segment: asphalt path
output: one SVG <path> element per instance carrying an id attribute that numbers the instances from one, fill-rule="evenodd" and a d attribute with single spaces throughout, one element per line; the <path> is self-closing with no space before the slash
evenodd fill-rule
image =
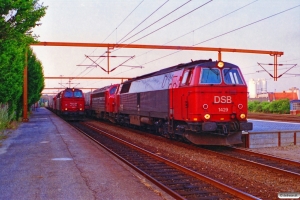
<path id="1" fill-rule="evenodd" d="M 55 199 L 81 199 L 85 200 L 96 199 L 163 199 L 160 193 L 154 189 L 142 178 L 130 171 L 130 170 L 110 156 L 107 152 L 72 128 L 59 118 L 46 109 L 41 108 L 34 112 L 27 123 L 21 123 L 17 129 L 3 142 L 0 148 L 0 200 Z"/>

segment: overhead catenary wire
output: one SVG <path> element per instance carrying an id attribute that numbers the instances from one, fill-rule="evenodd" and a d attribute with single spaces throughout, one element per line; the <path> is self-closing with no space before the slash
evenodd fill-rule
<path id="1" fill-rule="evenodd" d="M 255 1 L 249 3 L 243 6 L 228 13 L 209 22 L 195 29 L 193 29 L 193 30 L 182 35 L 177 37 L 178 38 L 172 39 L 173 40 L 166 42 L 168 43 L 164 43 L 164 45 L 168 44 L 179 39 L 196 31 L 207 26 L 208 25 L 209 25 L 225 17 L 229 16 L 229 15 L 234 13 L 250 5 L 258 1 L 259 0 L 255 0 Z M 148 51 L 144 53 L 137 56 L 138 57 L 150 52 L 151 51 Z"/>
<path id="2" fill-rule="evenodd" d="M 197 10 L 211 2 L 213 1 L 211 0 L 203 4 L 188 12 L 172 21 L 168 23 L 153 31 L 133 41 L 128 44 L 130 44 L 134 43 L 154 33 L 168 26 L 173 23 L 186 16 Z"/>
<path id="3" fill-rule="evenodd" d="M 165 5 L 169 0 L 166 1 L 161 5 L 154 11 L 141 22 L 128 33 L 121 39 L 120 38 L 119 42 L 116 43 L 118 44 L 123 43 L 125 42 L 120 42 L 131 33 L 133 32 L 131 31 L 133 31 L 137 28 L 148 19 L 155 13 Z"/>
<path id="4" fill-rule="evenodd" d="M 256 1 L 253 1 L 245 5 L 226 14 L 211 21 L 195 29 L 193 29 L 193 30 L 178 37 L 166 43 L 164 43 L 164 45 L 174 41 L 187 35 L 202 28 L 215 22 L 236 12 L 254 3 L 258 1 L 259 0 L 254 0 Z M 151 51 L 148 51 L 144 53 L 137 56 L 135 57 L 138 57 L 148 53 L 154 50 L 149 50 Z M 186 2 L 186 3 L 177 8 L 175 9 L 177 9 L 181 7 L 187 3 L 189 2 Z M 149 63 L 152 61 L 142 64 L 144 65 Z M 125 72 L 132 70 L 130 69 L 126 71 Z M 172 12 L 169 13 L 171 13 L 175 11 L 174 9 Z"/>
<path id="5" fill-rule="evenodd" d="M 124 19 L 123 19 L 121 23 L 119 23 L 119 25 L 103 40 L 104 43 L 111 35 L 112 34 L 120 27 L 133 12 L 145 1 L 143 0 L 127 15 Z M 82 65 L 87 59 L 87 57 L 83 58 L 85 59 L 78 65 Z M 92 52 L 91 54 L 93 54 L 96 50 L 98 48 L 95 48 Z M 85 71 L 87 70 L 85 70 L 78 75 L 76 76 L 79 76 Z M 84 75 L 86 75 L 92 71 L 93 69 L 91 70 L 87 73 Z M 70 74 L 72 74 L 78 69 L 76 69 Z M 95 61 L 96 62 L 98 61 L 100 57 Z M 101 55 L 103 56 L 105 53 L 105 52 Z M 101 60 L 100 64 L 102 62 Z"/>
<path id="6" fill-rule="evenodd" d="M 193 0 L 190 0 L 186 2 L 173 10 L 157 20 L 146 27 L 138 32 L 131 36 L 125 40 L 120 43 L 124 43 L 128 40 L 132 38 L 142 32 L 149 28 L 155 24 L 163 19 L 176 11 L 192 1 Z M 127 33 L 126 37 L 128 35 Z"/>
<path id="7" fill-rule="evenodd" d="M 102 41 L 105 42 L 111 35 L 112 34 L 120 27 L 131 14 L 142 4 L 144 0 L 143 0 L 129 13 L 117 27 Z"/>
<path id="8" fill-rule="evenodd" d="M 239 30 L 243 28 L 245 28 L 252 25 L 265 20 L 278 15 L 291 10 L 296 8 L 300 6 L 300 5 L 298 5 L 293 7 L 292 7 L 283 11 L 279 12 L 269 16 L 256 21 L 250 23 L 245 25 L 232 30 L 226 32 L 216 36 L 203 41 L 193 45 L 191 46 L 195 46 L 212 40 L 228 34 Z M 183 50 L 179 50 L 174 52 L 158 58 L 148 62 L 147 62 L 142 65 L 148 64 L 152 62 L 154 62 L 161 59 L 172 55 L 182 51 Z"/>
<path id="9" fill-rule="evenodd" d="M 168 0 L 166 1 L 162 4 L 148 16 L 141 22 L 128 33 L 116 43 L 116 45 L 121 43 L 121 41 L 131 33 L 143 23 L 148 19 L 159 10 L 168 2 L 170 1 Z M 119 64 L 118 68 L 120 66 Z M 116 51 L 115 49 L 114 52 Z"/>

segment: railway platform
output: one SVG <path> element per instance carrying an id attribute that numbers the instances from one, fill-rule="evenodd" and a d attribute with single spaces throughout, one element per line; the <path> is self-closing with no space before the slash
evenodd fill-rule
<path id="1" fill-rule="evenodd" d="M 4 141 L 0 147 L 0 199 L 73 199 L 150 199 L 170 199 L 149 183 L 116 160 L 103 149 L 85 137 L 48 110 L 44 108 L 40 108 L 30 116 L 29 122 L 19 124 L 19 127 L 10 134 L 9 138 Z"/>

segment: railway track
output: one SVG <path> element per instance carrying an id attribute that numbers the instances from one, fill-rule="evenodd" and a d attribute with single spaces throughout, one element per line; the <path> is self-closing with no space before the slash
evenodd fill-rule
<path id="1" fill-rule="evenodd" d="M 296 122 L 299 122 L 300 124 L 300 116 L 298 115 L 282 114 L 278 114 L 260 113 L 254 113 L 248 112 L 248 118 L 251 119 L 271 120 L 276 121 Z"/>
<path id="2" fill-rule="evenodd" d="M 70 124 L 99 144 L 104 148 L 137 171 L 159 187 L 164 191 L 176 199 L 258 199 L 258 198 L 208 177 L 182 166 L 177 164 L 158 155 L 154 154 L 135 145 L 118 138 L 93 126 L 86 123 L 72 123 Z"/>
<path id="3" fill-rule="evenodd" d="M 300 178 L 300 162 L 298 162 L 281 158 L 265 154 L 255 152 L 244 149 L 222 146 L 223 147 L 217 146 L 219 147 L 213 146 L 215 147 L 203 147 L 204 149 L 214 153 L 216 153 L 220 156 L 225 157 L 232 159 L 238 159 L 237 163 L 238 162 L 242 161 L 242 162 L 264 168 L 264 169 L 273 171 L 277 173 L 281 173 L 287 175 L 298 178 Z"/>

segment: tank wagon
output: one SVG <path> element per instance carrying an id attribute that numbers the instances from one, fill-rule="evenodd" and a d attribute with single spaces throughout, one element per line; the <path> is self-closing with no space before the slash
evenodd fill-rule
<path id="1" fill-rule="evenodd" d="M 251 122 L 247 122 L 247 85 L 238 66 L 227 62 L 214 61 L 210 60 L 199 60 L 170 67 L 148 74 L 131 79 L 119 85 L 108 86 L 100 89 L 94 93 L 94 99 L 100 102 L 106 99 L 105 102 L 106 107 L 90 107 L 94 115 L 104 116 L 117 123 L 129 126 L 136 126 L 154 130 L 158 133 L 168 138 L 187 140 L 195 144 L 214 145 L 228 145 L 242 143 L 241 139 L 242 131 L 252 130 L 253 126 Z M 111 98 L 109 102 L 107 99 Z"/>
<path id="2" fill-rule="evenodd" d="M 66 88 L 53 97 L 53 99 L 52 110 L 57 114 L 65 118 L 65 119 L 74 120 L 79 120 L 84 118 L 85 116 L 85 102 L 84 98 L 83 93 L 80 89 L 74 88 Z"/>

